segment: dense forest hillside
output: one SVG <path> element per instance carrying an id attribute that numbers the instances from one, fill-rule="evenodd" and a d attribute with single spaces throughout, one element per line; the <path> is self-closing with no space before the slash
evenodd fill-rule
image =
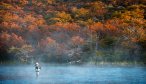
<path id="1" fill-rule="evenodd" d="M 9 62 L 15 62 L 30 63 L 34 61 L 39 61 L 53 63 L 85 63 L 90 62 L 94 63 L 103 62 L 112 62 L 116 63 L 121 62 L 146 63 L 146 0 L 86 0 L 1 0 L 0 3 L 0 63 Z"/>

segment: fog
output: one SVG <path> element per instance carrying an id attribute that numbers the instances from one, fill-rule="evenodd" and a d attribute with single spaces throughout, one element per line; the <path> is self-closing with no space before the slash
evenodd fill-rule
<path id="1" fill-rule="evenodd" d="M 40 72 L 40 74 L 38 78 L 36 78 L 35 74 L 34 65 L 12 66 L 1 66 L 0 73 L 0 83 L 5 84 L 32 84 L 30 83 L 35 84 L 76 84 L 74 83 L 81 84 L 98 84 L 96 83 L 105 84 L 125 84 L 123 83 L 130 84 L 145 84 L 146 82 L 146 68 L 138 66 L 128 66 L 130 67 L 124 66 L 123 67 L 117 66 L 104 66 L 84 65 L 80 66 L 74 65 L 57 65 L 41 64 L 42 68 Z"/>

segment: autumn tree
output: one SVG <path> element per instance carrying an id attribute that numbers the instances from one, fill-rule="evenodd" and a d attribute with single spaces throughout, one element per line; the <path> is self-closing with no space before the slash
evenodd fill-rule
<path id="1" fill-rule="evenodd" d="M 8 32 L 3 32 L 0 34 L 0 38 L 3 43 L 10 47 L 13 46 L 21 47 L 24 43 L 25 45 L 25 40 L 20 36 L 17 35 L 13 33 L 11 34 L 6 33 Z"/>
<path id="2" fill-rule="evenodd" d="M 70 15 L 71 14 L 68 14 L 64 12 L 59 12 L 57 13 L 55 18 L 52 18 L 52 20 L 56 20 L 54 21 L 65 23 L 66 22 L 70 22 L 72 19 Z"/>
<path id="3" fill-rule="evenodd" d="M 105 15 L 107 11 L 106 6 L 107 8 L 106 4 L 100 1 L 96 1 L 98 2 L 94 2 L 91 7 L 90 11 L 90 15 L 94 18 L 101 20 L 100 21 L 104 20 L 104 15 Z"/>
<path id="4" fill-rule="evenodd" d="M 89 15 L 89 10 L 84 8 L 81 8 L 79 9 L 75 7 L 73 7 L 72 10 L 72 12 L 74 16 L 74 18 L 83 20 L 87 20 L 85 19 L 89 16 L 88 13 Z"/>
<path id="5" fill-rule="evenodd" d="M 16 56 L 14 57 L 15 59 L 13 60 L 19 60 L 21 62 L 31 62 L 28 60 L 34 59 L 32 57 L 34 56 L 31 56 L 31 52 L 33 52 L 33 49 L 31 45 L 23 45 L 22 47 L 18 48 L 19 47 L 14 47 L 14 46 L 8 49 L 10 50 L 7 52 L 12 53 L 10 54 Z"/>

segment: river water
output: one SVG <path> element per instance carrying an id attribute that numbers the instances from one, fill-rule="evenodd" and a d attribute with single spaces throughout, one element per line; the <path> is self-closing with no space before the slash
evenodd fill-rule
<path id="1" fill-rule="evenodd" d="M 41 68 L 40 74 L 38 78 L 36 78 L 34 67 L 33 65 L 28 65 L 18 66 L 6 66 L 2 65 L 4 66 L 0 66 L 0 84 L 146 84 L 146 69 L 145 67 L 137 66 L 97 66 L 86 66 L 82 65 L 78 66 L 72 65 L 42 65 L 42 70 Z"/>

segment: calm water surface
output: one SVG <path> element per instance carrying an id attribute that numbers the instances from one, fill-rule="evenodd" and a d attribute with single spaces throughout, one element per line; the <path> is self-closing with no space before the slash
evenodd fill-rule
<path id="1" fill-rule="evenodd" d="M 103 66 L 72 66 L 74 65 L 68 66 L 64 66 L 46 65 L 42 65 L 42 67 L 39 78 L 36 78 L 35 74 L 34 67 L 33 65 L 26 65 L 24 66 L 0 66 L 0 84 L 146 84 L 146 68 L 144 67 L 135 66 L 125 67 L 113 66 L 115 67 Z"/>

